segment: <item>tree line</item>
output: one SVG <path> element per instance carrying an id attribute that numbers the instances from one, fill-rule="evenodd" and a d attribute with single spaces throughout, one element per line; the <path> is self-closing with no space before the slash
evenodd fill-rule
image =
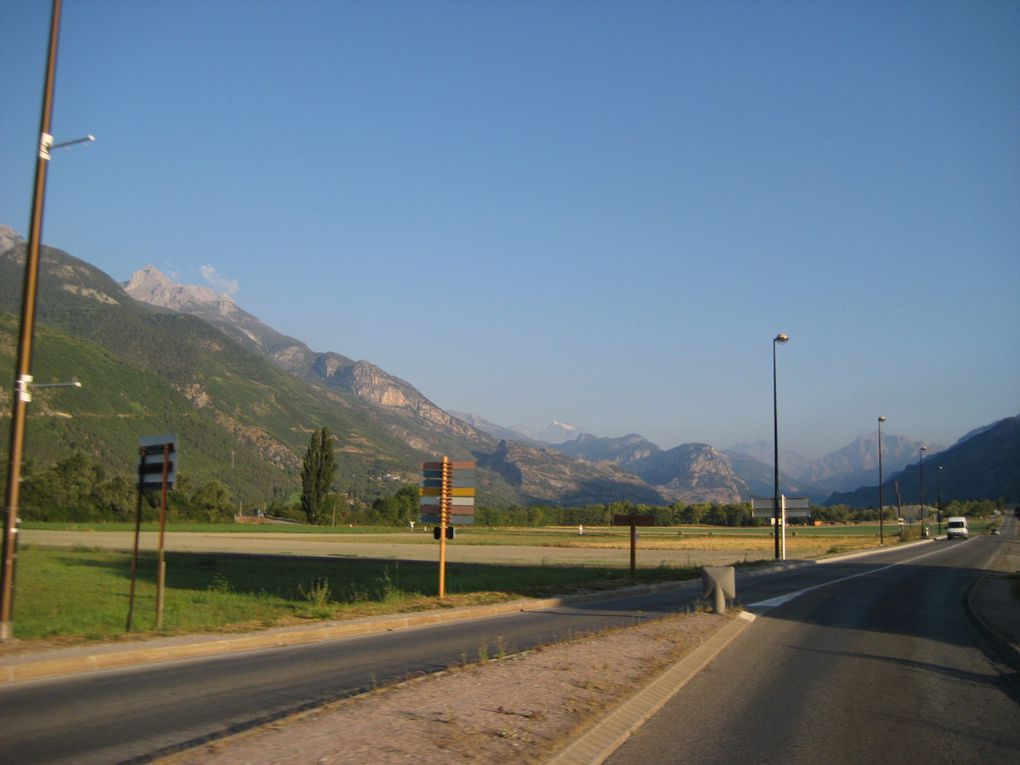
<path id="1" fill-rule="evenodd" d="M 129 521 L 135 519 L 138 497 L 135 479 L 120 475 L 109 475 L 104 466 L 78 453 L 40 470 L 26 465 L 20 496 L 20 516 L 26 520 L 69 522 L 102 522 Z M 217 479 L 195 487 L 186 475 L 179 475 L 168 508 L 169 519 L 202 522 L 232 522 L 237 507 L 228 487 Z M 143 519 L 153 520 L 158 512 L 159 492 L 146 491 L 142 496 Z"/>
<path id="2" fill-rule="evenodd" d="M 382 526 L 407 527 L 419 518 L 419 494 L 417 485 L 407 485 L 367 503 L 336 489 L 334 438 L 325 426 L 313 433 L 302 463 L 300 496 L 294 502 L 278 496 L 260 510 L 261 514 L 315 525 L 334 526 Z M 111 474 L 100 464 L 77 453 L 42 470 L 26 464 L 21 492 L 21 516 L 27 520 L 67 522 L 104 522 L 133 520 L 138 496 L 134 478 Z M 769 519 L 754 519 L 749 504 L 675 503 L 665 506 L 654 506 L 623 501 L 582 506 L 535 505 L 500 508 L 477 506 L 475 513 L 475 525 L 496 527 L 587 526 L 610 526 L 615 516 L 634 514 L 652 516 L 656 526 L 696 525 L 735 526 L 769 525 Z M 216 479 L 194 486 L 185 473 L 179 475 L 167 509 L 170 521 L 231 522 L 244 511 L 226 484 Z M 837 505 L 812 507 L 812 519 L 835 523 L 871 522 L 879 519 L 878 510 Z M 1002 504 L 991 500 L 953 501 L 943 506 L 943 516 L 988 517 Z M 158 512 L 159 492 L 146 492 L 142 498 L 143 519 L 153 520 Z M 935 521 L 936 509 L 932 507 L 926 509 L 929 521 Z M 790 519 L 792 524 L 805 523 L 805 519 Z M 887 507 L 886 520 L 893 520 Z"/>

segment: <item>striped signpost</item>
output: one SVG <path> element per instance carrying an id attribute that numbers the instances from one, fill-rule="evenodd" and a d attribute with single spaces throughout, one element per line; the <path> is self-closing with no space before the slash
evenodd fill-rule
<path id="1" fill-rule="evenodd" d="M 446 539 L 454 539 L 454 524 L 472 524 L 474 520 L 475 486 L 475 461 L 452 461 L 445 455 L 441 461 L 422 463 L 422 480 L 420 488 L 420 516 L 421 522 L 435 524 L 436 537 L 440 542 L 439 581 L 439 598 L 445 597 L 445 577 Z"/>

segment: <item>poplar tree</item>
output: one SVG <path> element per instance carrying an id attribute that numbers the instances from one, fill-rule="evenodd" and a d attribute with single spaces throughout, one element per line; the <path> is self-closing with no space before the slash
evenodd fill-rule
<path id="1" fill-rule="evenodd" d="M 301 507 L 311 525 L 319 523 L 325 499 L 332 485 L 335 466 L 332 435 L 326 426 L 313 432 L 310 443 L 303 460 Z"/>

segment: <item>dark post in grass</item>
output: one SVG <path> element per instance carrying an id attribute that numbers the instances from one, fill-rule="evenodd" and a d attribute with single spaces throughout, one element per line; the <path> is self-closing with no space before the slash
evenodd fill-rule
<path id="1" fill-rule="evenodd" d="M 781 556 L 780 547 L 780 511 L 779 488 L 779 463 L 777 384 L 776 359 L 776 344 L 789 342 L 789 336 L 780 332 L 773 340 L 773 382 L 774 438 L 774 498 L 773 513 L 774 531 L 775 559 L 779 560 Z"/>
<path id="2" fill-rule="evenodd" d="M 880 527 L 880 545 L 884 544 L 884 502 L 883 479 L 882 448 L 882 443 L 881 424 L 888 419 L 883 416 L 878 416 L 878 456 L 879 478 L 879 505 Z"/>

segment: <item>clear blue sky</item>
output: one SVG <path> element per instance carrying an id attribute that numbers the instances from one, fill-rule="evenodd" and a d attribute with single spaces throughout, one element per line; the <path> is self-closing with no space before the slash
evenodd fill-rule
<path id="1" fill-rule="evenodd" d="M 665 448 L 694 440 L 716 445 L 772 438 L 772 338 L 782 330 L 793 339 L 779 350 L 781 445 L 813 457 L 840 447 L 888 416 L 885 431 L 947 445 L 974 427 L 1020 413 L 1020 3 L 1012 1 L 734 2 L 390 2 L 65 0 L 53 129 L 57 141 L 94 133 L 97 143 L 58 152 L 51 163 L 43 238 L 123 280 L 149 262 L 185 283 L 212 283 L 272 326 L 322 350 L 370 361 L 415 385 L 438 405 L 509 425 L 567 421 L 609 437 L 637 431 Z M 27 232 L 50 3 L 8 0 L 0 11 L 0 221 Z"/>

